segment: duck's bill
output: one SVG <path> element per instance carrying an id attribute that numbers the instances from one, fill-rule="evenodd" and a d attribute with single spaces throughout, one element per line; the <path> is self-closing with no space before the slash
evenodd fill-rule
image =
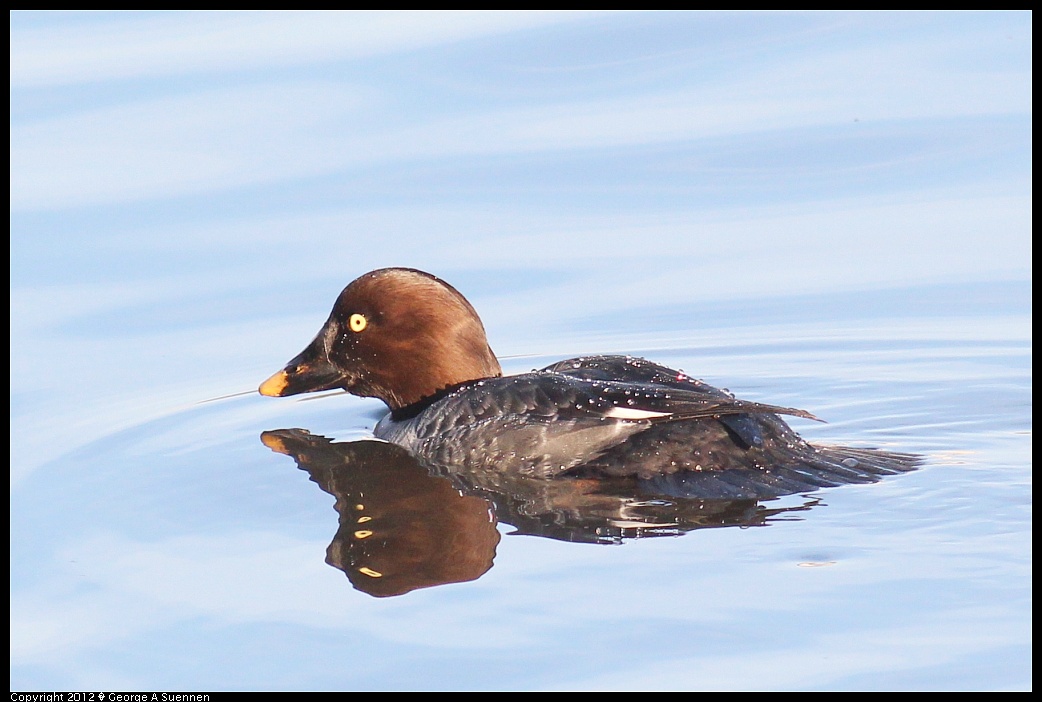
<path id="1" fill-rule="evenodd" d="M 329 362 L 320 339 L 318 339 L 287 364 L 284 369 L 274 374 L 262 383 L 258 389 L 263 396 L 280 397 L 345 387 L 345 377 L 343 373 Z"/>

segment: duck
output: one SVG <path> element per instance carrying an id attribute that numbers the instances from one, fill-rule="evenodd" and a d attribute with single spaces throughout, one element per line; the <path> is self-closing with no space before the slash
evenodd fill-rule
<path id="1" fill-rule="evenodd" d="M 920 456 L 883 450 L 812 444 L 798 435 L 782 416 L 822 421 L 806 410 L 744 400 L 678 370 L 630 355 L 591 355 L 567 359 L 528 373 L 505 375 L 489 344 L 482 321 L 472 304 L 452 285 L 426 271 L 396 267 L 367 272 L 343 288 L 319 334 L 296 356 L 259 386 L 259 394 L 274 398 L 341 388 L 352 395 L 382 399 L 389 411 L 373 428 L 374 437 L 400 446 L 429 466 L 458 471 L 489 471 L 532 480 L 636 480 L 662 494 L 710 493 L 733 498 L 770 497 L 845 484 L 874 482 L 884 476 L 916 469 Z"/>

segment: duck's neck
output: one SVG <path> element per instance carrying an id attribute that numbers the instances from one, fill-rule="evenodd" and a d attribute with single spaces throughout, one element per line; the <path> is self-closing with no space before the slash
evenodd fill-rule
<path id="1" fill-rule="evenodd" d="M 408 355 L 396 367 L 395 383 L 378 383 L 386 389 L 394 388 L 393 392 L 377 393 L 394 414 L 415 413 L 436 401 L 461 386 L 489 378 L 500 377 L 502 373 L 501 366 L 482 336 L 481 348 L 434 349 L 434 353 Z"/>
<path id="2" fill-rule="evenodd" d="M 465 381 L 444 387 L 409 404 L 391 408 L 390 416 L 395 421 L 401 421 L 413 418 L 432 405 L 449 395 L 462 388 L 481 382 L 484 378 Z"/>

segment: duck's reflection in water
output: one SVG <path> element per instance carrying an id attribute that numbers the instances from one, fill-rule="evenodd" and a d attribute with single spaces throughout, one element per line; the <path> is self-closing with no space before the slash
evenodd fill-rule
<path id="1" fill-rule="evenodd" d="M 395 596 L 425 587 L 477 579 L 491 567 L 500 536 L 488 503 L 481 498 L 462 494 L 447 480 L 432 477 L 408 452 L 398 446 L 373 440 L 342 443 L 298 429 L 264 432 L 261 437 L 267 447 L 292 457 L 321 489 L 334 496 L 340 526 L 327 551 L 326 563 L 343 570 L 356 588 L 377 597 Z"/>
<path id="2" fill-rule="evenodd" d="M 518 533 L 576 542 L 618 543 L 625 539 L 675 535 L 705 527 L 762 525 L 781 513 L 807 510 L 820 501 L 804 497 L 799 505 L 771 508 L 754 499 L 705 499 L 658 495 L 630 480 L 539 480 L 457 472 L 422 465 L 402 447 L 375 440 L 339 442 L 297 428 L 264 432 L 260 439 L 272 450 L 292 457 L 321 489 L 334 496 L 340 526 L 327 551 L 327 563 L 344 571 L 356 588 L 376 597 L 400 595 L 424 587 L 475 580 L 491 568 L 500 537 L 496 522 L 511 524 Z"/>

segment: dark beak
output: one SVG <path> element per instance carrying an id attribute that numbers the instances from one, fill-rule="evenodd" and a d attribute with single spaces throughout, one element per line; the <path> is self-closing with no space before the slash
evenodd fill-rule
<path id="1" fill-rule="evenodd" d="M 284 369 L 274 374 L 260 385 L 259 393 L 266 396 L 279 397 L 344 387 L 345 375 L 330 362 L 326 350 L 324 334 L 320 333 L 312 343 L 288 363 Z"/>

